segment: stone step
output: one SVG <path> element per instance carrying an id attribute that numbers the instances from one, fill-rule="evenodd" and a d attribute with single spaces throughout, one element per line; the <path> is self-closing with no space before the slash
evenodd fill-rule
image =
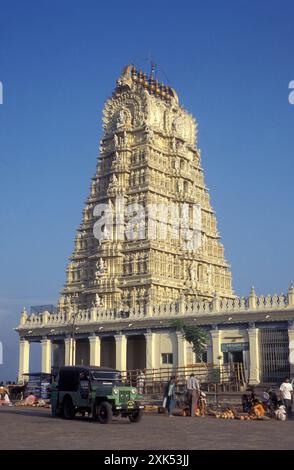
<path id="1" fill-rule="evenodd" d="M 219 403 L 225 406 L 234 406 L 241 405 L 241 399 L 243 392 L 225 392 L 216 394 L 211 392 L 205 392 L 208 404 L 212 404 Z M 144 395 L 143 404 L 161 406 L 163 401 L 163 395 L 157 394 L 152 394 L 150 395 Z"/>

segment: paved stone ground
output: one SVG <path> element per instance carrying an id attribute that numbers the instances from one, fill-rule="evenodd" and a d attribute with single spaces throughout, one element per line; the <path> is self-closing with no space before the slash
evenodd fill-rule
<path id="1" fill-rule="evenodd" d="M 146 414 L 140 423 L 135 424 L 126 419 L 114 419 L 110 425 L 102 425 L 85 418 L 77 418 L 73 421 L 68 421 L 58 418 L 52 418 L 49 410 L 41 409 L 5 408 L 0 406 L 0 449 L 102 449 L 106 450 L 117 449 L 151 450 L 184 449 L 294 449 L 293 433 L 294 429 L 294 421 L 290 420 L 285 422 L 272 421 L 258 421 L 218 420 L 212 417 L 196 418 L 170 417 L 163 415 L 154 415 Z"/>

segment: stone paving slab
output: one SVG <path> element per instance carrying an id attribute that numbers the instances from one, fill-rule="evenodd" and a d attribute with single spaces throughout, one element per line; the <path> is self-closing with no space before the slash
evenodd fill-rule
<path id="1" fill-rule="evenodd" d="M 40 409 L 8 408 L 0 407 L 0 449 L 91 449 L 116 450 L 131 449 L 137 450 L 178 449 L 207 449 L 211 450 L 224 449 L 294 449 L 293 433 L 294 429 L 294 421 L 290 420 L 285 422 L 271 420 L 267 421 L 256 421 L 222 420 L 207 416 L 202 418 L 180 417 L 169 417 L 165 415 L 145 414 L 140 423 L 131 423 L 126 419 L 118 418 L 108 425 L 101 425 L 89 419 L 77 417 L 74 421 L 68 421 L 58 418 L 52 418 L 49 410 Z"/>

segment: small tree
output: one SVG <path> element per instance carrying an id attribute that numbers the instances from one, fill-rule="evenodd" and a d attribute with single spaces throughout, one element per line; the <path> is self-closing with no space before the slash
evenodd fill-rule
<path id="1" fill-rule="evenodd" d="M 202 354 L 207 351 L 206 350 L 208 339 L 208 334 L 205 330 L 200 327 L 196 325 L 188 325 L 181 319 L 177 319 L 172 322 L 172 326 L 178 331 L 182 333 L 186 341 L 192 344 L 193 351 L 196 355 L 196 359 L 198 356 L 203 364 L 202 358 Z"/>

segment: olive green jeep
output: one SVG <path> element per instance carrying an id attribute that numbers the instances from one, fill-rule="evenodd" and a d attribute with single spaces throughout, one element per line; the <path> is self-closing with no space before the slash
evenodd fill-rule
<path id="1" fill-rule="evenodd" d="M 117 416 L 128 417 L 131 422 L 136 422 L 140 421 L 144 407 L 140 402 L 143 397 L 139 395 L 136 388 L 128 385 L 123 384 L 120 372 L 116 370 L 104 367 L 86 366 L 65 366 L 60 368 L 56 383 L 51 384 L 51 407 L 52 417 L 61 416 L 66 419 L 72 419 L 78 414 L 91 416 L 96 420 L 103 424 L 110 423 L 113 416 Z"/>

